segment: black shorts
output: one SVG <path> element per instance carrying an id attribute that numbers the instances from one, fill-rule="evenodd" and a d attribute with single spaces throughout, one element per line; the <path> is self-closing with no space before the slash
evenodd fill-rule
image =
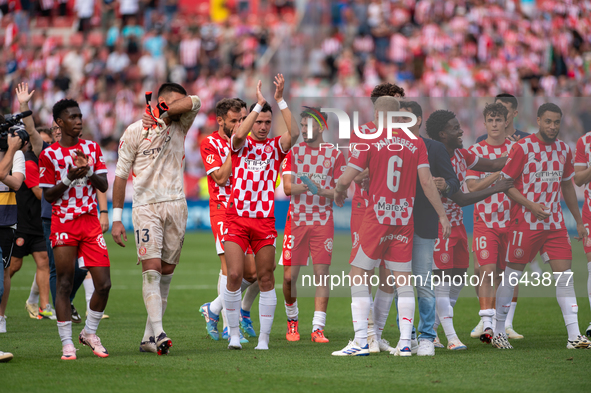
<path id="1" fill-rule="evenodd" d="M 43 235 L 36 235 L 32 234 L 22 233 L 17 230 L 14 235 L 14 244 L 12 252 L 12 257 L 22 258 L 35 252 L 47 252 L 46 241 Z"/>
<path id="2" fill-rule="evenodd" d="M 15 230 L 9 227 L 0 227 L 0 247 L 2 250 L 2 256 L 4 268 L 5 269 L 9 267 L 12 254 L 14 234 Z"/>

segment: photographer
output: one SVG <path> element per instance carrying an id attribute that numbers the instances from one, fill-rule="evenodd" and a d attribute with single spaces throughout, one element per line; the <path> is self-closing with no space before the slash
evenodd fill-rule
<path id="1" fill-rule="evenodd" d="M 26 174 L 24 154 L 20 150 L 24 143 L 20 136 L 9 134 L 6 137 L 7 146 L 6 150 L 0 149 L 0 247 L 2 250 L 3 264 L 3 268 L 0 267 L 0 298 L 2 297 L 5 286 L 10 287 L 9 270 L 14 234 L 16 228 L 17 220 L 16 192 L 21 186 Z M 0 315 L 0 333 L 6 333 L 6 320 L 4 315 Z"/>

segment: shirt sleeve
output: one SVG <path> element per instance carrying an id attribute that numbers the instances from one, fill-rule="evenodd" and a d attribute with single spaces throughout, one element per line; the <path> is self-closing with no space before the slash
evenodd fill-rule
<path id="1" fill-rule="evenodd" d="M 39 184 L 40 188 L 50 188 L 56 185 L 55 168 L 51 160 L 47 154 L 47 149 L 40 154 L 39 160 L 39 177 L 40 175 Z"/>
<path id="2" fill-rule="evenodd" d="M 293 175 L 292 171 L 292 167 L 291 160 L 292 162 L 292 157 L 291 150 L 286 156 L 283 161 L 282 164 L 282 175 Z"/>
<path id="3" fill-rule="evenodd" d="M 118 155 L 118 159 L 116 167 L 115 176 L 127 180 L 136 158 L 136 153 L 140 143 L 141 133 L 141 128 L 134 122 L 134 125 L 129 126 L 124 133 L 119 142 Z"/>
<path id="4" fill-rule="evenodd" d="M 568 146 L 566 147 L 568 148 L 567 153 L 566 160 L 564 165 L 563 176 L 562 181 L 567 181 L 571 180 L 574 176 L 574 165 L 572 151 Z"/>
<path id="5" fill-rule="evenodd" d="M 191 127 L 201 107 L 201 101 L 198 96 L 194 95 L 195 96 L 190 96 L 192 100 L 192 109 L 181 116 L 179 122 L 182 130 L 185 135 Z"/>
<path id="6" fill-rule="evenodd" d="M 223 164 L 221 156 L 219 152 L 215 147 L 213 143 L 210 142 L 208 138 L 202 142 L 200 149 L 203 164 L 207 175 L 220 168 Z"/>
<path id="7" fill-rule="evenodd" d="M 359 150 L 354 147 L 351 151 L 351 153 L 348 165 L 349 166 L 359 171 L 364 171 L 367 167 L 367 162 L 369 155 L 369 150 Z"/>
<path id="8" fill-rule="evenodd" d="M 501 173 L 505 177 L 510 178 L 516 180 L 521 176 L 524 167 L 526 163 L 526 156 L 520 143 L 515 143 L 512 147 L 510 152 L 506 163 Z"/>
<path id="9" fill-rule="evenodd" d="M 105 175 L 108 171 L 106 166 L 105 159 L 102 153 L 101 147 L 97 144 L 96 145 L 96 152 L 95 150 L 96 159 L 93 170 L 95 174 L 101 174 L 105 173 Z"/>
<path id="10" fill-rule="evenodd" d="M 418 151 L 418 164 L 417 168 L 421 168 L 425 167 L 428 168 L 430 167 L 429 163 L 427 150 L 425 145 L 422 139 L 418 139 L 417 141 Z"/>
<path id="11" fill-rule="evenodd" d="M 26 179 L 26 171 L 25 158 L 23 152 L 19 150 L 17 150 L 13 158 L 12 174 L 17 173 L 21 173 Z"/>
<path id="12" fill-rule="evenodd" d="M 341 152 L 337 151 L 337 155 L 334 168 L 332 185 L 333 189 L 335 187 L 337 182 L 340 177 L 344 172 L 346 170 L 346 166 L 347 164 L 343 154 Z"/>
<path id="13" fill-rule="evenodd" d="M 479 159 L 479 158 L 474 152 L 464 149 L 462 149 L 462 153 L 466 161 L 466 163 L 467 169 L 471 169 L 474 165 L 476 165 Z"/>
<path id="14" fill-rule="evenodd" d="M 29 160 L 25 162 L 26 168 L 26 174 L 25 185 L 30 189 L 34 187 L 39 186 L 39 168 L 37 164 L 33 160 Z"/>
<path id="15" fill-rule="evenodd" d="M 586 155 L 585 149 L 585 145 L 583 141 L 584 136 L 577 141 L 576 148 L 575 160 L 574 166 L 582 166 L 587 167 L 588 165 L 588 161 Z"/>

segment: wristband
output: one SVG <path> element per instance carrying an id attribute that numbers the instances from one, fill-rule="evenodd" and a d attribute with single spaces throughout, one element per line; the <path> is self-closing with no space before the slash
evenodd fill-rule
<path id="1" fill-rule="evenodd" d="M 104 213 L 108 214 L 108 210 L 100 210 L 100 214 Z"/>
<path id="2" fill-rule="evenodd" d="M 72 182 L 68 177 L 65 177 L 62 181 L 62 182 L 65 186 L 70 187 L 70 186 Z"/>
<path id="3" fill-rule="evenodd" d="M 257 103 L 253 110 L 254 111 L 258 113 L 261 113 L 263 107 L 259 104 Z"/>
<path id="4" fill-rule="evenodd" d="M 120 223 L 122 220 L 122 215 L 123 209 L 121 208 L 113 208 L 113 222 L 119 221 Z"/>
<path id="5" fill-rule="evenodd" d="M 92 167 L 90 167 L 87 173 L 86 177 L 90 178 L 91 177 L 93 176 L 94 172 Z"/>
<path id="6" fill-rule="evenodd" d="M 287 109 L 288 107 L 288 106 L 284 99 L 282 99 L 282 100 L 278 102 L 279 109 L 282 110 Z"/>

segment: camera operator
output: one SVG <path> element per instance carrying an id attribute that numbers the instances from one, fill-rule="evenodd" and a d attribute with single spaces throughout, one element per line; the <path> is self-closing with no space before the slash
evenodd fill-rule
<path id="1" fill-rule="evenodd" d="M 10 286 L 9 272 L 9 268 L 12 251 L 13 240 L 17 222 L 16 192 L 21 186 L 26 174 L 24 154 L 20 150 L 23 144 L 22 140 L 18 135 L 7 134 L 7 151 L 0 151 L 0 247 L 2 251 L 3 268 L 0 268 L 0 298 L 2 298 L 5 286 Z M 0 315 L 0 333 L 6 333 L 6 320 L 4 315 Z"/>

